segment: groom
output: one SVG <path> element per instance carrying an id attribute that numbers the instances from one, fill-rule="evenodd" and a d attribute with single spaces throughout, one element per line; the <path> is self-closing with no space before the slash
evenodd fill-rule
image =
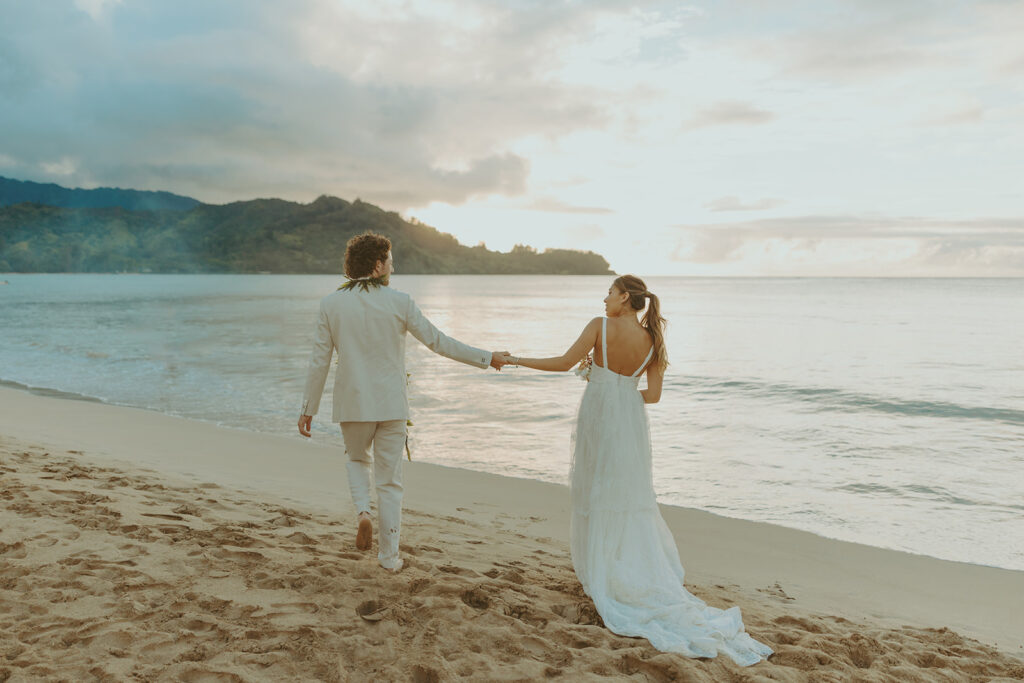
<path id="1" fill-rule="evenodd" d="M 348 458 L 347 469 L 350 491 L 358 514 L 357 549 L 368 550 L 373 538 L 370 514 L 371 468 L 375 482 L 380 525 L 378 561 L 383 568 L 397 572 L 404 563 L 399 554 L 402 494 L 401 468 L 409 413 L 406 391 L 405 344 L 407 331 L 437 354 L 480 368 L 500 368 L 507 363 L 507 352 L 489 352 L 475 348 L 444 335 L 425 318 L 409 295 L 389 288 L 389 276 L 394 272 L 390 239 L 368 231 L 349 240 L 343 261 L 347 283 L 321 301 L 298 427 L 300 434 L 309 438 L 312 418 L 317 412 L 334 351 L 338 356 L 333 398 L 333 422 L 339 422 Z"/>

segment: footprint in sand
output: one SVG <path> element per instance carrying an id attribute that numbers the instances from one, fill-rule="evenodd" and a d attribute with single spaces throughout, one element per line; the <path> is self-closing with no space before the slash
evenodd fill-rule
<path id="1" fill-rule="evenodd" d="M 217 558 L 242 562 L 253 562 L 266 561 L 266 557 L 258 552 L 250 550 L 235 550 L 224 548 L 219 548 L 212 551 L 212 555 Z"/>
<path id="2" fill-rule="evenodd" d="M 47 534 L 40 534 L 29 540 L 36 541 L 37 547 L 50 547 L 58 543 L 59 539 Z"/>
<path id="3" fill-rule="evenodd" d="M 465 604 L 476 609 L 484 610 L 488 608 L 491 601 L 491 597 L 486 589 L 480 586 L 476 586 L 462 592 L 460 598 Z"/>
<path id="4" fill-rule="evenodd" d="M 471 569 L 450 565 L 443 565 L 436 568 L 442 572 L 461 576 L 474 577 L 480 577 L 479 573 Z"/>
<path id="5" fill-rule="evenodd" d="M 243 683 L 246 679 L 236 674 L 230 672 L 218 671 L 207 668 L 192 668 L 178 674 L 178 679 L 186 683 Z M 199 652 L 195 653 L 183 655 L 181 659 L 196 661 L 201 660 L 206 658 L 205 648 Z"/>
<path id="6" fill-rule="evenodd" d="M 431 667 L 420 665 L 413 666 L 412 675 L 412 683 L 438 683 L 442 680 L 439 672 Z"/>
<path id="7" fill-rule="evenodd" d="M 292 517 L 285 514 L 268 521 L 269 524 L 280 527 L 294 527 L 299 523 Z"/>
<path id="8" fill-rule="evenodd" d="M 362 603 L 356 607 L 356 613 L 364 620 L 370 622 L 377 622 L 382 620 L 388 612 L 389 608 L 383 601 L 375 600 L 369 600 Z"/>
<path id="9" fill-rule="evenodd" d="M 221 630 L 218 623 L 199 618 L 192 618 L 181 623 L 181 627 L 194 633 L 202 633 Z"/>
<path id="10" fill-rule="evenodd" d="M 0 542 L 0 555 L 5 555 L 7 559 L 24 559 L 28 556 L 24 544 L 20 541 L 11 544 L 8 544 Z"/>
<path id="11" fill-rule="evenodd" d="M 772 623 L 779 626 L 788 626 L 797 628 L 809 633 L 819 634 L 823 633 L 823 628 L 810 620 L 787 615 L 773 619 Z"/>
<path id="12" fill-rule="evenodd" d="M 285 537 L 289 540 L 300 545 L 316 545 L 317 541 L 306 534 L 302 532 L 295 532 Z"/>
<path id="13" fill-rule="evenodd" d="M 781 601 L 794 601 L 795 599 L 786 593 L 777 581 L 775 584 L 766 588 L 758 588 L 757 591 L 768 595 Z"/>
<path id="14" fill-rule="evenodd" d="M 592 602 L 588 600 L 578 602 L 574 604 L 558 605 L 552 607 L 552 612 L 571 623 L 586 625 L 605 626 L 601 618 Z"/>
<path id="15" fill-rule="evenodd" d="M 185 519 L 180 516 L 175 514 L 155 513 L 141 513 L 141 516 L 169 520 L 178 521 L 182 521 Z"/>
<path id="16" fill-rule="evenodd" d="M 432 583 L 431 579 L 427 578 L 417 578 L 410 582 L 408 588 L 410 593 L 413 594 L 417 593 L 427 587 Z"/>
<path id="17" fill-rule="evenodd" d="M 101 646 L 105 648 L 111 648 L 122 649 L 130 647 L 134 643 L 135 638 L 130 631 L 118 630 L 95 634 L 81 639 L 78 643 L 94 646 Z"/>
<path id="18" fill-rule="evenodd" d="M 336 557 L 349 560 L 363 560 L 366 556 L 359 554 L 351 552 L 345 551 L 340 552 L 336 553 Z"/>
<path id="19" fill-rule="evenodd" d="M 318 604 L 310 602 L 289 602 L 285 603 L 271 603 L 271 608 L 286 610 L 290 612 L 311 613 L 319 612 L 321 608 Z"/>

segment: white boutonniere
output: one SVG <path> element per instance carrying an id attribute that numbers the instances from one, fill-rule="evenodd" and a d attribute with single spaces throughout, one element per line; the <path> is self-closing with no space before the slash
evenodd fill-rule
<path id="1" fill-rule="evenodd" d="M 589 353 L 585 358 L 583 358 L 577 366 L 574 371 L 576 375 L 585 381 L 589 381 L 592 367 L 592 358 Z"/>

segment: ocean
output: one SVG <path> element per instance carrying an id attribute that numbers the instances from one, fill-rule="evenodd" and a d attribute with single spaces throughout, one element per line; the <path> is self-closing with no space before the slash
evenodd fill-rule
<path id="1" fill-rule="evenodd" d="M 671 361 L 661 402 L 650 406 L 656 486 L 661 502 L 796 528 L 830 537 L 953 560 L 1024 570 L 1024 279 L 685 278 L 650 277 L 647 286 L 661 297 Z M 337 287 L 341 277 L 296 275 L 7 275 L 0 289 L 0 382 L 140 408 L 294 438 L 318 301 Z M 571 424 L 585 384 L 573 374 L 540 373 L 526 368 L 482 371 L 435 356 L 410 337 L 408 355 L 414 460 L 566 484 Z M 395 274 L 391 285 L 412 295 L 429 318 L 446 333 L 476 346 L 534 357 L 561 354 L 602 307 L 610 276 L 428 276 Z M 342 448 L 338 427 L 329 423 L 333 370 L 314 428 L 315 441 Z"/>

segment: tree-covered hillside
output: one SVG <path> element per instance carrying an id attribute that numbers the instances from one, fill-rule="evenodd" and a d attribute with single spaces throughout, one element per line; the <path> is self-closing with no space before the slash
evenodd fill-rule
<path id="1" fill-rule="evenodd" d="M 120 207 L 132 210 L 188 210 L 200 204 L 199 200 L 163 191 L 145 191 L 117 188 L 73 189 L 50 183 L 40 183 L 11 179 L 0 176 L 0 207 L 27 202 L 70 208 L 83 208 Z"/>
<path id="2" fill-rule="evenodd" d="M 520 245 L 508 254 L 461 245 L 454 237 L 359 200 L 351 202 L 324 195 L 308 205 L 276 199 L 262 199 L 222 205 L 200 204 L 189 210 L 132 211 L 122 208 L 61 208 L 29 202 L 0 208 L 0 272 L 145 272 L 178 273 L 216 272 L 231 273 L 341 273 L 345 244 L 351 236 L 370 229 L 392 239 L 397 266 L 404 273 L 610 274 L 608 261 L 592 252 L 553 249 L 540 252 Z"/>

